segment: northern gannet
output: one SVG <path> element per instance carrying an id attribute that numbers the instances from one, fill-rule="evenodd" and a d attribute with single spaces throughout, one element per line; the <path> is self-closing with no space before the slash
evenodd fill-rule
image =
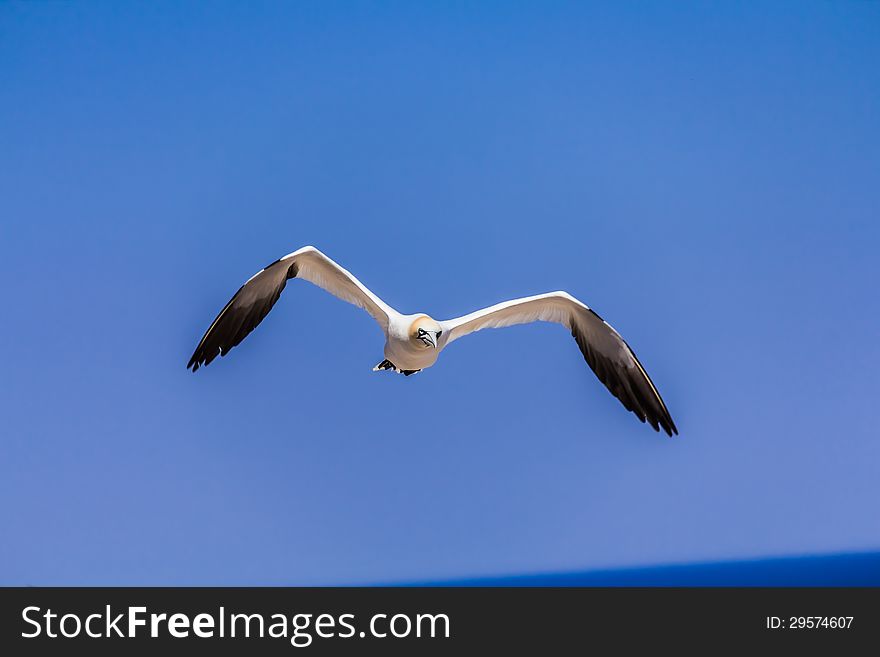
<path id="1" fill-rule="evenodd" d="M 586 361 L 600 380 L 623 405 L 643 422 L 648 422 L 657 432 L 662 428 L 670 437 L 678 431 L 659 393 L 632 350 L 615 330 L 586 305 L 563 290 L 506 301 L 454 319 L 438 321 L 424 313 L 402 314 L 385 303 L 350 273 L 313 246 L 306 246 L 272 263 L 253 276 L 240 288 L 207 329 L 187 365 L 194 373 L 202 365 L 209 365 L 218 355 L 224 356 L 244 339 L 266 316 L 280 296 L 288 279 L 302 278 L 322 288 L 335 296 L 367 311 L 381 327 L 385 335 L 384 358 L 373 370 L 393 370 L 408 376 L 433 365 L 444 348 L 461 337 L 486 328 L 496 328 L 539 321 L 559 323 L 569 329 Z"/>

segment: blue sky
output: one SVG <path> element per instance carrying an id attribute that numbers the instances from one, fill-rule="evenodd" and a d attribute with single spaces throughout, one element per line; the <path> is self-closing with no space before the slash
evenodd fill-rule
<path id="1" fill-rule="evenodd" d="M 0 6 L 0 273 L 6 281 L 0 333 L 0 582 L 7 584 L 323 584 L 444 579 L 880 549 L 880 442 L 877 429 L 880 211 L 880 5 L 873 3 L 105 3 L 11 3 Z M 184 366 L 207 324 L 242 282 L 269 261 L 311 242 L 347 267 L 397 309 L 447 318 L 511 297 L 564 288 L 597 309 L 631 344 L 663 394 L 682 435 L 671 441 L 635 421 L 595 380 L 564 328 L 538 324 L 482 333 L 453 344 L 434 368 L 410 379 L 370 371 L 382 357 L 382 336 L 367 315 L 302 282 L 292 282 L 269 318 L 230 356 L 193 375 Z"/>

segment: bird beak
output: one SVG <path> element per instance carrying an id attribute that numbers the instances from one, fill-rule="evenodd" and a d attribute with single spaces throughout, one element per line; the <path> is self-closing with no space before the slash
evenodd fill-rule
<path id="1" fill-rule="evenodd" d="M 430 332 L 429 331 L 426 335 L 426 336 L 432 347 L 436 349 L 437 347 L 437 339 L 435 334 Z"/>

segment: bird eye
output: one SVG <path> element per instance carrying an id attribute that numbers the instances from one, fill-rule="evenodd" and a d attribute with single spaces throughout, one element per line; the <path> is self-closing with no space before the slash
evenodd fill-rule
<path id="1" fill-rule="evenodd" d="M 420 328 L 418 329 L 418 333 L 420 336 L 425 335 L 426 331 L 424 329 Z"/>
<path id="2" fill-rule="evenodd" d="M 440 331 L 437 331 L 436 336 L 439 338 L 442 334 L 442 330 L 438 330 Z"/>

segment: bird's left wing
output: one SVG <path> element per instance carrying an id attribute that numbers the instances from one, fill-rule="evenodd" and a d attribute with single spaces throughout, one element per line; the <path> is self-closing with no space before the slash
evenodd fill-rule
<path id="1" fill-rule="evenodd" d="M 207 365 L 219 355 L 224 355 L 243 340 L 266 316 L 279 298 L 289 279 L 302 278 L 318 286 L 339 298 L 367 311 L 379 324 L 383 331 L 387 331 L 389 317 L 396 312 L 365 286 L 353 275 L 313 246 L 306 246 L 279 259 L 250 278 L 238 291 L 220 312 L 203 336 L 187 366 L 195 372 L 201 365 Z"/>
<path id="2" fill-rule="evenodd" d="M 588 364 L 600 380 L 623 405 L 643 422 L 648 422 L 657 431 L 661 428 L 670 436 L 678 431 L 659 393 L 634 353 L 618 333 L 587 306 L 567 293 L 561 291 L 507 301 L 458 318 L 441 322 L 443 346 L 470 333 L 486 328 L 497 328 L 539 321 L 551 322 L 561 324 L 570 330 Z"/>

